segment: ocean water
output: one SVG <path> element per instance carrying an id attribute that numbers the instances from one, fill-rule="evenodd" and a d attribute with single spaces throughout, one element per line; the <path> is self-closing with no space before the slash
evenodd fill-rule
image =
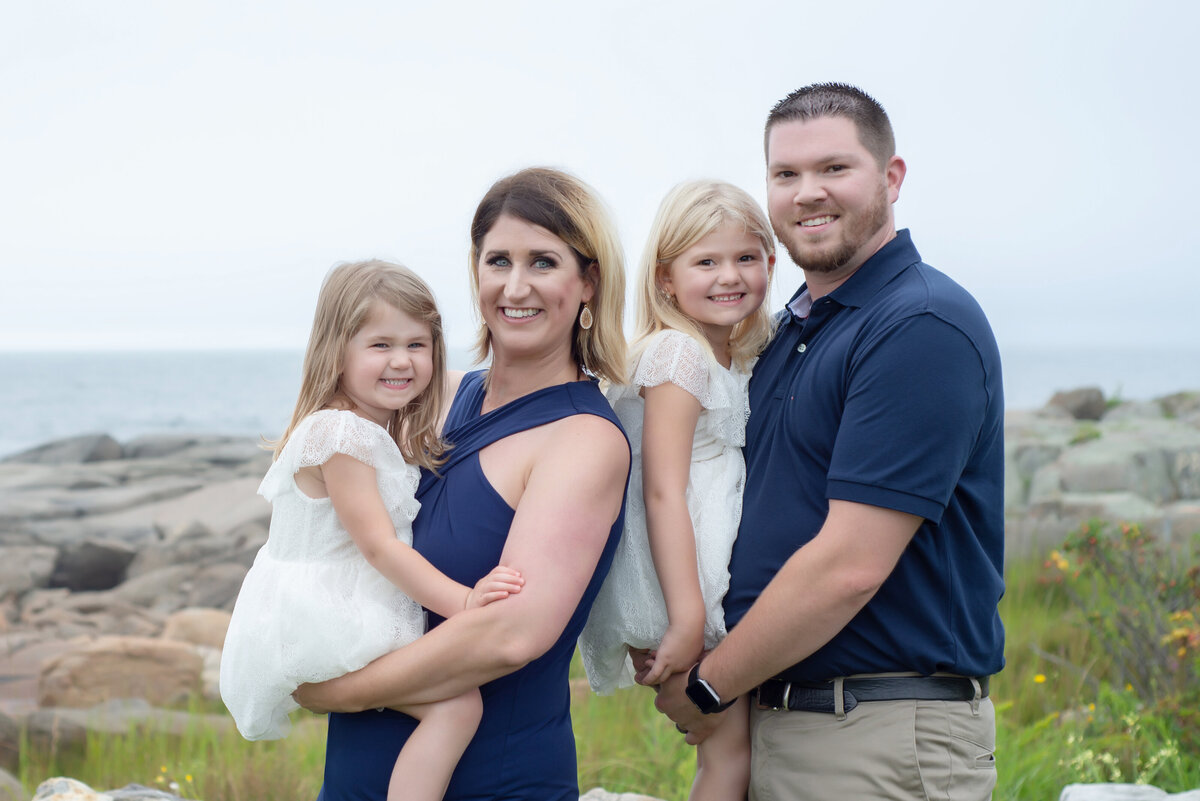
<path id="1" fill-rule="evenodd" d="M 0 353 L 0 457 L 52 440 L 84 433 L 108 433 L 121 442 L 148 433 L 205 433 L 277 437 L 288 422 L 298 391 L 302 354 L 298 351 L 189 351 L 159 352 Z M 1109 398 L 1148 399 L 1183 390 L 1200 390 L 1200 345 L 1192 348 L 1066 349 L 1009 348 L 1003 351 L 1006 399 L 1009 408 L 1035 408 L 1044 404 L 1056 390 L 1098 385 Z M 451 368 L 468 369 L 472 361 L 464 349 L 448 353 Z"/>

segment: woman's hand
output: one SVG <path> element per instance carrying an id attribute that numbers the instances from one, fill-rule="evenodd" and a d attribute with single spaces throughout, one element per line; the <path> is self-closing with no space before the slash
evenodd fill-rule
<path id="1" fill-rule="evenodd" d="M 303 708 L 318 714 L 326 714 L 332 712 L 355 712 L 363 710 L 346 705 L 342 691 L 346 685 L 350 683 L 354 674 L 347 675 L 318 683 L 309 683 L 301 684 L 292 694 L 293 699 Z"/>
<path id="2" fill-rule="evenodd" d="M 519 571 L 502 565 L 495 568 L 476 583 L 475 587 L 468 592 L 464 604 L 464 609 L 485 606 L 495 601 L 501 600 L 519 592 L 524 584 L 524 579 Z"/>

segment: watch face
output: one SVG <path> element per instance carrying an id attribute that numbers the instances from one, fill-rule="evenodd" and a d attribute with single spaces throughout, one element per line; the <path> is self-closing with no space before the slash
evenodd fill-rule
<path id="1" fill-rule="evenodd" d="M 708 684 L 703 679 L 696 679 L 685 687 L 685 693 L 696 707 L 703 713 L 708 714 L 715 710 L 720 704 L 720 699 Z"/>

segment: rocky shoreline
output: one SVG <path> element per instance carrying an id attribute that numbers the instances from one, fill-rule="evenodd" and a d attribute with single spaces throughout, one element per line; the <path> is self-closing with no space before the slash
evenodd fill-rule
<path id="1" fill-rule="evenodd" d="M 271 457 L 251 439 L 214 436 L 148 436 L 121 443 L 99 434 L 57 441 L 0 460 L 0 800 L 25 797 L 5 788 L 5 770 L 15 771 L 20 729 L 25 728 L 30 748 L 84 738 L 89 728 L 125 732 L 131 723 L 168 727 L 182 725 L 187 715 L 168 708 L 189 697 L 219 698 L 216 682 L 225 627 L 243 577 L 267 535 L 270 507 L 255 491 Z M 1040 410 L 1009 412 L 1006 418 L 1006 526 L 1010 556 L 1039 553 L 1059 544 L 1068 531 L 1090 518 L 1135 521 L 1167 540 L 1200 532 L 1200 392 L 1183 392 L 1146 402 L 1112 402 L 1094 388 L 1061 393 Z M 226 716 L 213 716 L 213 728 L 233 728 Z"/>

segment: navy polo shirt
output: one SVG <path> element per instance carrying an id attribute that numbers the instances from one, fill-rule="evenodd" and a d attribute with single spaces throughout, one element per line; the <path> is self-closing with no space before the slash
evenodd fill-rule
<path id="1" fill-rule="evenodd" d="M 1003 408 L 1000 359 L 991 329 L 976 300 L 950 279 L 923 262 L 904 229 L 830 294 L 816 300 L 807 319 L 799 319 L 786 309 L 777 333 L 753 369 L 745 458 L 747 469 L 742 518 L 730 565 L 731 583 L 724 603 L 727 625 L 735 626 L 788 557 L 819 533 L 832 498 L 907 512 L 925 518 L 890 576 L 860 613 L 824 647 L 780 675 L 786 679 L 818 681 L 851 674 L 902 671 L 988 676 L 1003 667 L 1003 629 L 996 606 L 1003 592 Z"/>

